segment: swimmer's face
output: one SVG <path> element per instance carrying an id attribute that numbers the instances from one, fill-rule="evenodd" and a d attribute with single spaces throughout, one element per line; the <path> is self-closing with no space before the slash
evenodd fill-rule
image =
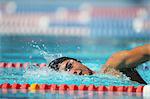
<path id="1" fill-rule="evenodd" d="M 87 67 L 79 62 L 78 62 L 74 60 L 73 60 L 69 59 L 71 60 L 66 60 L 63 62 L 59 64 L 59 71 L 64 71 L 68 72 L 72 74 L 83 75 L 90 75 L 94 74 L 94 71 L 91 70 Z"/>

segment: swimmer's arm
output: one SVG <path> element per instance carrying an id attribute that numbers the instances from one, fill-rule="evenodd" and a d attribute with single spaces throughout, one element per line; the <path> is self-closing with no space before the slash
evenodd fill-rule
<path id="1" fill-rule="evenodd" d="M 137 67 L 139 65 L 149 60 L 150 60 L 150 44 L 148 44 L 146 45 L 137 47 L 131 50 L 127 50 L 118 52 L 112 55 L 108 60 L 101 70 L 102 73 L 110 74 L 112 75 L 119 76 L 121 75 L 120 71 L 121 72 L 125 74 L 129 77 L 131 78 L 131 80 L 139 82 L 145 84 L 144 80 L 143 80 L 135 69 L 133 72 L 133 69 Z M 113 73 L 112 71 L 113 69 Z"/>
<path id="2" fill-rule="evenodd" d="M 143 63 L 150 60 L 150 44 L 145 44 L 147 45 L 137 47 L 131 50 L 127 50 L 118 52 L 112 55 L 107 61 L 105 65 L 105 66 L 109 66 L 111 68 L 117 69 L 130 68 L 134 68 Z"/>

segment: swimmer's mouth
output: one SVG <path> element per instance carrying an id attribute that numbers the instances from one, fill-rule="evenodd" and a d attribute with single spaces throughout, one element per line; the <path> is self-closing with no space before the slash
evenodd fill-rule
<path id="1" fill-rule="evenodd" d="M 89 75 L 93 75 L 93 72 L 90 72 Z"/>
<path id="2" fill-rule="evenodd" d="M 93 75 L 95 73 L 91 72 L 87 73 L 89 74 L 83 74 L 81 73 L 83 72 L 79 73 L 79 75 L 85 75 L 83 76 L 89 75 Z"/>
<path id="3" fill-rule="evenodd" d="M 81 70 L 81 72 L 77 74 L 78 73 L 73 73 L 76 75 L 85 75 L 83 76 L 89 75 L 93 75 L 93 71 L 92 73 L 91 71 L 87 73 L 83 73 Z"/>

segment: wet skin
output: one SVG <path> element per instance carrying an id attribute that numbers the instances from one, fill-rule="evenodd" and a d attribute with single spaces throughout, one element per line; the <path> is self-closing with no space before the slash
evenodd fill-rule
<path id="1" fill-rule="evenodd" d="M 90 75 L 98 73 L 94 71 L 93 71 L 89 68 L 81 63 L 77 61 L 69 59 L 70 60 L 67 60 L 59 64 L 59 71 L 61 72 L 65 72 L 63 71 L 70 73 L 70 74 L 83 75 Z M 114 69 L 113 71 L 112 68 L 108 69 L 110 70 L 106 72 L 108 73 L 106 73 L 104 70 L 105 67 L 103 67 L 99 73 L 101 73 L 110 74 L 115 76 L 119 76 L 122 74 L 120 72 Z M 109 72 L 110 71 L 112 72 Z"/>
<path id="2" fill-rule="evenodd" d="M 91 75 L 95 73 L 95 72 L 90 69 L 84 65 L 79 62 L 78 62 L 74 60 L 68 59 L 70 60 L 67 60 L 63 62 L 60 64 L 59 65 L 59 71 L 67 71 L 68 73 L 80 75 Z"/>
<path id="3" fill-rule="evenodd" d="M 145 44 L 147 45 L 137 47 L 131 50 L 122 51 L 115 53 L 107 60 L 105 64 L 100 71 L 102 73 L 108 74 L 112 75 L 117 76 L 121 74 L 120 71 L 122 72 L 123 71 L 127 69 L 128 72 L 130 67 L 132 69 L 139 65 L 145 62 L 150 60 L 150 44 Z M 66 71 L 72 74 L 85 75 L 83 74 L 90 75 L 95 74 L 95 72 L 90 69 L 86 66 L 81 63 L 74 60 L 68 59 L 70 60 L 67 60 L 59 64 L 59 71 Z"/>
<path id="4" fill-rule="evenodd" d="M 102 68 L 100 72 L 103 73 L 112 75 L 116 76 L 120 76 L 123 73 L 129 77 L 132 79 L 130 80 L 136 81 L 140 83 L 146 84 L 146 82 L 142 79 L 138 73 L 134 68 L 135 68 L 139 65 L 145 62 L 150 60 L 150 44 L 145 44 L 147 45 L 137 47 L 131 50 L 121 51 L 114 54 L 108 59 L 106 63 Z M 72 74 L 83 75 L 91 75 L 96 73 L 84 65 L 79 62 L 78 62 L 74 60 L 69 59 L 59 64 L 59 71 L 66 71 Z"/>

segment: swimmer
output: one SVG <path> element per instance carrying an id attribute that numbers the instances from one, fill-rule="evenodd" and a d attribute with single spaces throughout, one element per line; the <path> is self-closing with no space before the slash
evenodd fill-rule
<path id="1" fill-rule="evenodd" d="M 99 71 L 102 73 L 117 76 L 122 76 L 120 75 L 124 74 L 129 77 L 132 81 L 136 81 L 142 84 L 147 84 L 141 77 L 138 72 L 137 72 L 135 68 L 141 64 L 150 60 L 150 44 L 145 44 L 147 45 L 140 46 L 130 50 L 126 50 L 115 53 L 109 58 L 103 66 L 101 70 Z M 83 75 L 91 75 L 96 73 L 86 66 L 81 63 L 82 62 L 78 60 L 73 58 L 66 57 L 62 57 L 57 59 L 56 59 L 51 62 L 50 63 L 48 67 L 56 71 L 65 71 L 72 74 Z"/>

